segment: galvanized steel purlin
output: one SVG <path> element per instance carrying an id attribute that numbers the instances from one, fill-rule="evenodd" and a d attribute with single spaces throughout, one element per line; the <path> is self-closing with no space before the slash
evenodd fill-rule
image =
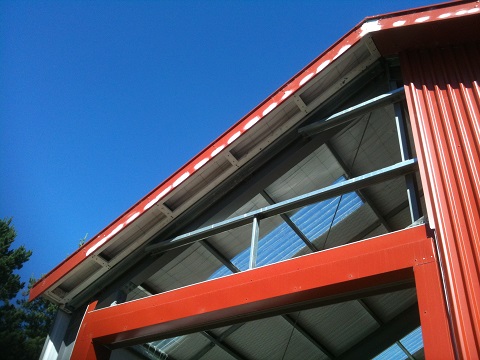
<path id="1" fill-rule="evenodd" d="M 451 319 L 458 351 L 460 358 L 476 358 L 480 352 L 480 95 L 479 83 L 480 44 L 467 45 L 437 49 L 413 51 L 402 53 L 401 62 L 406 88 L 407 99 L 424 191 L 428 199 L 427 204 L 430 221 L 435 226 L 439 251 L 445 276 L 447 300 L 451 311 Z"/>
<path id="2" fill-rule="evenodd" d="M 373 111 L 379 108 L 381 108 L 393 103 L 396 103 L 402 100 L 405 96 L 403 87 L 400 88 L 391 90 L 392 91 L 380 95 L 332 115 L 324 119 L 319 120 L 311 124 L 304 126 L 297 130 L 299 134 L 311 136 L 333 127 L 341 125 L 354 120 L 359 116 Z"/>
<path id="3" fill-rule="evenodd" d="M 468 16 L 480 12 L 477 1 L 467 3 L 453 4 L 433 6 L 390 14 L 369 19 L 358 25 L 303 69 L 284 85 L 234 125 L 185 165 L 153 190 L 74 253 L 51 271 L 47 275 L 34 285 L 30 292 L 30 300 L 34 299 L 55 285 L 66 275 L 91 255 L 102 250 L 105 245 L 142 215 L 186 180 L 210 160 L 228 147 L 273 110 L 334 62 L 369 33 L 394 28 L 398 28 L 457 17 Z"/>
<path id="4" fill-rule="evenodd" d="M 366 187 L 415 172 L 417 169 L 417 159 L 410 159 L 347 180 L 283 201 L 216 223 L 156 244 L 148 246 L 144 251 L 154 253 L 161 252 L 192 243 L 209 237 L 250 223 L 261 218 L 263 219 L 282 214 L 316 202 L 321 201 L 345 194 L 349 192 L 356 191 Z"/>

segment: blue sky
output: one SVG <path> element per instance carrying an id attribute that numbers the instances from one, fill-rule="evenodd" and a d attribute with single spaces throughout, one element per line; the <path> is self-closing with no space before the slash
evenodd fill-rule
<path id="1" fill-rule="evenodd" d="M 90 239 L 171 174 L 363 19 L 367 16 L 431 4 L 433 1 L 388 1 L 384 0 L 354 1 L 225 1 L 0 1 L 0 218 L 12 218 L 18 234 L 15 246 L 24 245 L 34 253 L 21 272 L 24 279 L 46 273 L 77 249 L 79 241 L 87 234 Z"/>

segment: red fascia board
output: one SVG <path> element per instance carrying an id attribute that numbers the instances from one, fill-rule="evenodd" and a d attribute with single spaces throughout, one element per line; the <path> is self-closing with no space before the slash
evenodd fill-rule
<path id="1" fill-rule="evenodd" d="M 480 8 L 472 8 L 470 13 L 466 13 L 471 16 L 452 16 L 453 13 L 449 9 L 441 15 L 450 15 L 440 22 L 425 22 L 421 23 L 416 26 L 405 26 L 402 28 L 392 28 L 377 32 L 372 34 L 372 38 L 379 52 L 384 56 L 389 56 L 394 55 L 406 50 L 412 49 L 427 48 L 452 45 L 462 43 L 476 42 L 480 39 Z M 415 21 L 412 17 L 404 16 L 401 21 L 410 22 Z M 456 12 L 462 13 L 463 9 Z"/>
<path id="2" fill-rule="evenodd" d="M 452 8 L 453 5 L 458 5 L 467 4 L 475 1 L 469 0 L 452 0 L 441 3 L 438 3 L 430 5 L 421 6 L 398 11 L 381 14 L 376 15 L 368 16 L 362 21 L 362 23 L 367 21 L 381 19 L 379 18 L 399 17 L 413 14 L 423 12 L 434 11 L 438 11 L 444 8 Z"/>
<path id="3" fill-rule="evenodd" d="M 477 2 L 442 4 L 414 10 L 403 11 L 371 18 L 359 24 L 335 43 L 245 116 L 172 175 L 163 182 L 74 253 L 63 261 L 34 285 L 30 292 L 30 300 L 33 300 L 52 287 L 60 280 L 95 252 L 104 246 L 116 235 L 122 231 L 200 168 L 245 133 L 268 114 L 325 69 L 351 47 L 360 41 L 367 33 L 413 25 L 421 23 L 442 20 L 446 10 L 455 17 L 465 16 L 479 11 Z"/>
<path id="4" fill-rule="evenodd" d="M 215 327 L 225 322 L 241 322 L 243 317 L 259 314 L 266 316 L 273 311 L 291 306 L 358 291 L 414 279 L 414 267 L 437 262 L 432 239 L 428 238 L 426 226 L 422 225 L 359 242 L 311 254 L 263 267 L 251 270 L 106 308 L 87 311 L 76 341 L 78 348 L 90 343 L 104 344 L 139 343 L 156 336 L 162 337 L 174 334 L 182 334 L 208 327 Z M 75 347 L 73 354 L 79 354 L 83 351 Z"/>

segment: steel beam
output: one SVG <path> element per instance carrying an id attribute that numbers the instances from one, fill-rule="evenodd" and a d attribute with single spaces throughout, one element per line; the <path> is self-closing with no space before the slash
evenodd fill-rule
<path id="1" fill-rule="evenodd" d="M 394 109 L 397 132 L 401 157 L 402 161 L 412 158 L 411 148 L 408 133 L 403 104 L 398 102 L 393 105 Z M 418 187 L 416 183 L 415 177 L 412 173 L 405 176 L 405 180 L 407 191 L 407 195 L 409 203 L 410 213 L 412 223 L 419 219 L 422 215 L 422 211 L 418 191 Z M 397 86 L 395 81 L 390 81 L 390 87 L 393 88 Z"/>
<path id="2" fill-rule="evenodd" d="M 95 310 L 92 304 L 87 311 L 78 335 L 72 359 L 95 359 L 96 350 L 93 345 L 113 348 L 143 343 L 155 339 L 176 336 L 249 320 L 268 317 L 279 311 L 289 312 L 318 305 L 321 301 L 355 295 L 361 296 L 371 290 L 412 280 L 414 269 L 422 264 L 435 263 L 432 241 L 427 236 L 426 226 L 417 226 L 364 241 L 316 253 L 187 287 L 107 308 Z"/>
<path id="3" fill-rule="evenodd" d="M 294 141 L 296 135 L 292 134 L 291 139 L 285 140 L 280 144 L 272 144 L 278 153 L 273 158 L 267 157 L 260 161 L 262 165 L 258 169 L 254 169 L 247 164 L 239 171 L 246 172 L 252 172 L 252 176 L 247 177 L 246 181 L 239 182 L 239 179 L 245 179 L 245 175 L 239 177 L 236 181 L 237 185 L 234 191 L 230 192 L 230 188 L 222 188 L 217 191 L 218 195 L 215 201 L 210 201 L 208 205 L 214 204 L 205 214 L 200 211 L 206 209 L 206 204 L 199 202 L 199 206 L 191 211 L 195 216 L 193 222 L 191 216 L 183 214 L 177 219 L 183 224 L 189 224 L 179 231 L 186 232 L 199 227 L 208 222 L 217 221 L 224 218 L 224 214 L 235 210 L 239 203 L 245 202 L 266 187 L 296 164 L 321 146 L 326 140 L 340 131 L 342 126 L 325 132 L 308 139 L 304 138 L 299 138 Z M 112 281 L 112 277 L 119 278 L 117 282 L 118 286 L 130 281 L 132 274 L 138 271 L 138 265 L 143 266 L 155 262 L 154 268 L 156 272 L 162 267 L 162 262 L 156 262 L 156 258 L 147 256 L 141 251 L 135 256 L 127 258 L 127 266 L 117 267 L 109 271 L 108 281 Z M 326 112 L 331 112 L 359 91 L 360 83 L 362 87 L 383 69 L 376 67 L 374 74 L 366 72 L 364 77 L 360 76 L 358 80 L 355 80 L 356 87 L 345 94 L 341 94 L 328 101 L 329 106 L 321 105 Z M 109 284 L 105 287 L 106 275 L 77 296 L 69 303 L 69 307 L 79 307 L 94 296 L 98 289 L 109 289 L 113 287 Z M 172 233 L 178 233 L 179 229 L 175 227 L 155 236 L 151 243 L 156 243 L 163 239 L 173 236 Z M 148 277 L 143 277 L 137 283 L 144 281 Z M 286 146 L 285 142 L 293 142 Z M 278 150 L 281 146 L 284 149 Z M 182 251 L 185 249 L 177 249 Z"/>
<path id="4" fill-rule="evenodd" d="M 407 357 L 408 359 L 412 360 L 416 360 L 413 356 L 408 350 L 400 341 L 396 341 L 396 345 L 402 350 Z"/>
<path id="5" fill-rule="evenodd" d="M 362 299 L 357 300 L 357 301 L 368 313 L 375 321 L 379 325 L 384 328 L 385 324 L 385 323 Z M 403 337 L 396 330 L 395 333 L 397 336 L 397 338 L 393 340 L 395 340 L 395 344 L 401 349 L 410 360 L 415 360 L 410 353 L 403 345 L 399 340 Z"/>
<path id="6" fill-rule="evenodd" d="M 310 334 L 297 322 L 288 315 L 282 315 L 283 318 L 291 325 L 302 335 L 318 349 L 322 352 L 330 359 L 335 359 L 335 355 L 322 344 L 318 341 Z"/>
<path id="7" fill-rule="evenodd" d="M 231 326 L 218 337 L 217 336 L 217 341 L 223 342 L 227 337 L 244 325 L 244 323 L 240 323 Z M 190 360 L 198 360 L 202 358 L 208 352 L 215 347 L 215 343 L 214 342 L 210 342 L 209 344 L 204 347 L 192 357 L 191 356 Z"/>
<path id="8" fill-rule="evenodd" d="M 235 273 L 242 271 L 236 266 L 227 258 L 216 248 L 209 242 L 207 240 L 203 240 L 199 242 L 213 255 L 225 266 L 231 271 Z"/>
<path id="9" fill-rule="evenodd" d="M 363 340 L 342 354 L 336 359 L 341 360 L 371 359 L 392 345 L 397 340 L 405 336 L 415 329 L 420 325 L 420 319 L 417 304 L 414 304 L 406 310 L 387 323 L 384 324 Z M 447 357 L 440 357 L 446 359 Z"/>
<path id="10" fill-rule="evenodd" d="M 236 189 L 232 191 L 231 185 L 227 182 L 214 191 L 215 195 L 209 198 L 208 202 L 200 201 L 188 211 L 176 218 L 175 222 L 169 225 L 159 234 L 153 237 L 152 243 L 198 227 L 215 219 L 223 219 L 226 212 L 236 210 L 239 204 L 249 199 L 271 183 L 297 163 L 310 154 L 323 144 L 326 139 L 338 132 L 337 128 L 309 139 L 299 138 L 297 134 L 292 132 L 291 136 L 278 144 L 272 144 L 268 151 L 277 152 L 275 156 L 271 154 L 255 160 L 262 166 L 245 165 L 239 170 L 242 175 L 236 173 L 235 178 Z M 122 261 L 122 267 L 116 266 L 108 271 L 108 276 L 104 275 L 98 279 L 77 295 L 68 303 L 68 307 L 72 309 L 83 306 L 90 299 L 96 297 L 99 289 L 103 292 L 107 289 L 112 288 L 111 284 L 112 280 L 121 285 L 130 281 L 132 273 L 136 273 L 139 266 L 144 267 L 156 262 L 156 258 L 148 256 L 143 249 L 139 249 Z M 51 276 L 45 283 L 45 287 L 51 286 Z M 157 263 L 156 272 L 162 267 L 161 262 Z M 179 228 L 179 224 L 186 224 L 185 228 Z M 286 146 L 285 143 L 294 142 Z M 63 277 L 65 273 L 58 276 Z"/>
<path id="11" fill-rule="evenodd" d="M 153 245 L 147 247 L 145 251 L 155 253 L 182 246 L 201 240 L 219 233 L 233 229 L 250 223 L 255 218 L 262 219 L 277 215 L 317 202 L 341 195 L 349 192 L 354 191 L 413 172 L 417 169 L 417 165 L 416 160 L 412 159 L 389 166 L 339 183 L 284 201 L 211 225 L 176 237 L 172 239 Z"/>
<path id="12" fill-rule="evenodd" d="M 299 134 L 307 136 L 311 136 L 329 129 L 352 121 L 362 115 L 373 111 L 374 110 L 399 101 L 403 99 L 405 96 L 404 88 L 402 87 L 376 97 L 344 110 L 336 113 L 326 118 L 298 129 Z"/>
<path id="13" fill-rule="evenodd" d="M 317 340 L 302 327 L 292 319 L 288 314 L 280 315 L 288 322 L 302 335 L 329 358 L 334 359 L 335 357 L 331 351 L 323 344 L 322 344 Z M 199 242 L 203 245 L 228 268 L 234 273 L 240 272 L 240 270 L 229 260 L 208 242 L 205 239 Z M 211 350 L 216 345 L 212 342 L 211 342 L 199 351 L 191 360 L 198 360 Z M 243 323 L 240 324 L 236 324 L 232 326 L 218 337 L 218 341 L 222 341 L 228 336 L 239 328 L 245 324 Z M 383 325 L 383 321 L 365 304 L 363 300 L 359 299 L 358 301 L 379 325 Z M 263 190 L 261 194 L 269 204 L 275 204 L 274 200 Z M 287 215 L 282 214 L 285 218 L 291 222 L 293 230 L 297 229 L 302 234 L 301 230 L 295 225 Z M 410 355 L 407 351 L 405 355 L 409 356 Z M 379 226 L 381 224 L 377 224 L 375 227 Z M 349 241 L 347 243 L 354 242 L 353 241 Z M 397 344 L 402 345 L 397 342 Z M 152 293 L 148 295 L 154 294 Z"/>
<path id="14" fill-rule="evenodd" d="M 333 130 L 325 134 L 320 134 L 309 139 L 299 138 L 297 134 L 291 134 L 292 139 L 289 138 L 280 144 L 272 144 L 273 149 L 270 150 L 276 155 L 271 155 L 265 159 L 256 160 L 256 162 L 260 162 L 260 166 L 245 164 L 239 171 L 248 173 L 248 175 L 235 177 L 235 188 L 219 189 L 219 199 L 210 204 L 209 211 L 199 215 L 198 211 L 192 219 L 187 219 L 187 226 L 181 229 L 176 229 L 175 232 L 181 231 L 186 232 L 199 227 L 206 222 L 211 223 L 217 222 L 225 219 L 225 214 L 229 214 L 235 212 L 240 204 L 247 202 L 256 195 L 263 189 L 267 187 L 281 176 L 324 144 L 327 139 L 339 131 Z M 154 241 L 161 241 L 157 236 Z"/>
<path id="15" fill-rule="evenodd" d="M 320 251 L 319 250 L 308 238 L 298 227 L 290 218 L 289 216 L 283 213 L 284 214 L 280 214 L 280 216 L 284 221 L 295 233 L 305 244 L 312 252 Z M 260 195 L 271 205 L 277 204 L 276 203 L 265 190 L 261 190 Z"/>
<path id="16" fill-rule="evenodd" d="M 286 314 L 281 316 L 292 325 L 301 334 L 328 357 L 332 359 L 334 358 L 333 354 L 324 345 L 319 342 L 301 326 L 293 321 L 289 315 Z M 240 270 L 229 260 L 208 242 L 205 239 L 199 242 L 203 245 L 229 269 L 234 273 L 240 272 Z M 211 350 L 216 343 L 212 342 L 199 351 L 191 360 L 199 359 Z M 218 337 L 216 341 L 221 341 L 239 328 L 242 324 L 237 324 L 232 326 Z M 271 197 L 264 191 L 260 192 L 264 198 L 271 204 L 275 203 Z M 297 229 L 302 234 L 303 234 L 290 219 L 288 216 L 283 214 L 293 225 L 293 230 Z"/>
<path id="17" fill-rule="evenodd" d="M 393 230 L 383 215 L 382 215 L 373 202 L 362 190 L 358 190 L 357 193 L 362 200 L 369 205 L 372 210 L 380 222 L 385 228 L 389 233 Z M 338 153 L 332 146 L 329 142 L 326 142 L 326 146 L 332 154 L 348 178 L 353 178 L 354 176 L 352 171 L 345 163 Z"/>
<path id="18" fill-rule="evenodd" d="M 257 254 L 258 250 L 259 232 L 260 232 L 259 225 L 259 221 L 258 217 L 253 217 L 252 226 L 251 246 L 250 251 L 249 265 L 249 269 L 252 269 L 256 267 Z"/>
<path id="19" fill-rule="evenodd" d="M 94 360 L 106 360 L 110 358 L 111 352 L 107 347 L 97 343 L 95 343 L 91 337 L 78 337 L 77 335 L 71 357 L 73 360 L 77 359 Z M 90 316 L 93 311 L 95 311 L 98 301 L 93 301 L 87 306 L 83 320 L 78 333 L 82 333 L 88 330 L 88 325 L 89 325 L 86 321 Z"/>
<path id="20" fill-rule="evenodd" d="M 191 356 L 189 360 L 199 360 L 206 354 L 215 347 L 215 344 L 212 342 L 210 342 L 201 349 L 194 355 L 192 357 Z"/>
<path id="21" fill-rule="evenodd" d="M 201 334 L 207 338 L 210 342 L 214 344 L 226 352 L 232 357 L 236 359 L 241 360 L 246 359 L 246 358 L 220 340 L 213 334 L 209 331 L 202 331 Z"/>
<path id="22" fill-rule="evenodd" d="M 187 249 L 186 247 L 163 253 L 158 257 L 146 256 L 143 252 L 144 261 L 139 261 L 138 254 L 131 259 L 124 261 L 125 269 L 123 273 L 115 272 L 110 274 L 110 283 L 107 285 L 102 281 L 95 282 L 88 288 L 82 292 L 69 303 L 70 307 L 75 308 L 80 307 L 93 297 L 98 297 L 100 307 L 109 306 L 110 304 L 107 299 L 128 283 L 132 283 L 138 285 L 142 283 L 160 269 L 178 256 Z"/>

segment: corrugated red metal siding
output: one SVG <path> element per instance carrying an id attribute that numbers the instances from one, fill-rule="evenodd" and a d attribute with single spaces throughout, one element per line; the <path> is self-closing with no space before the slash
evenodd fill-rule
<path id="1" fill-rule="evenodd" d="M 459 357 L 466 359 L 478 358 L 480 351 L 480 215 L 479 211 L 480 199 L 480 86 L 480 43 L 458 46 L 408 51 L 401 54 L 401 62 L 405 83 L 407 99 L 414 137 L 428 209 L 430 222 L 436 230 L 437 244 L 441 258 L 447 297 L 450 309 L 452 326 Z"/>

